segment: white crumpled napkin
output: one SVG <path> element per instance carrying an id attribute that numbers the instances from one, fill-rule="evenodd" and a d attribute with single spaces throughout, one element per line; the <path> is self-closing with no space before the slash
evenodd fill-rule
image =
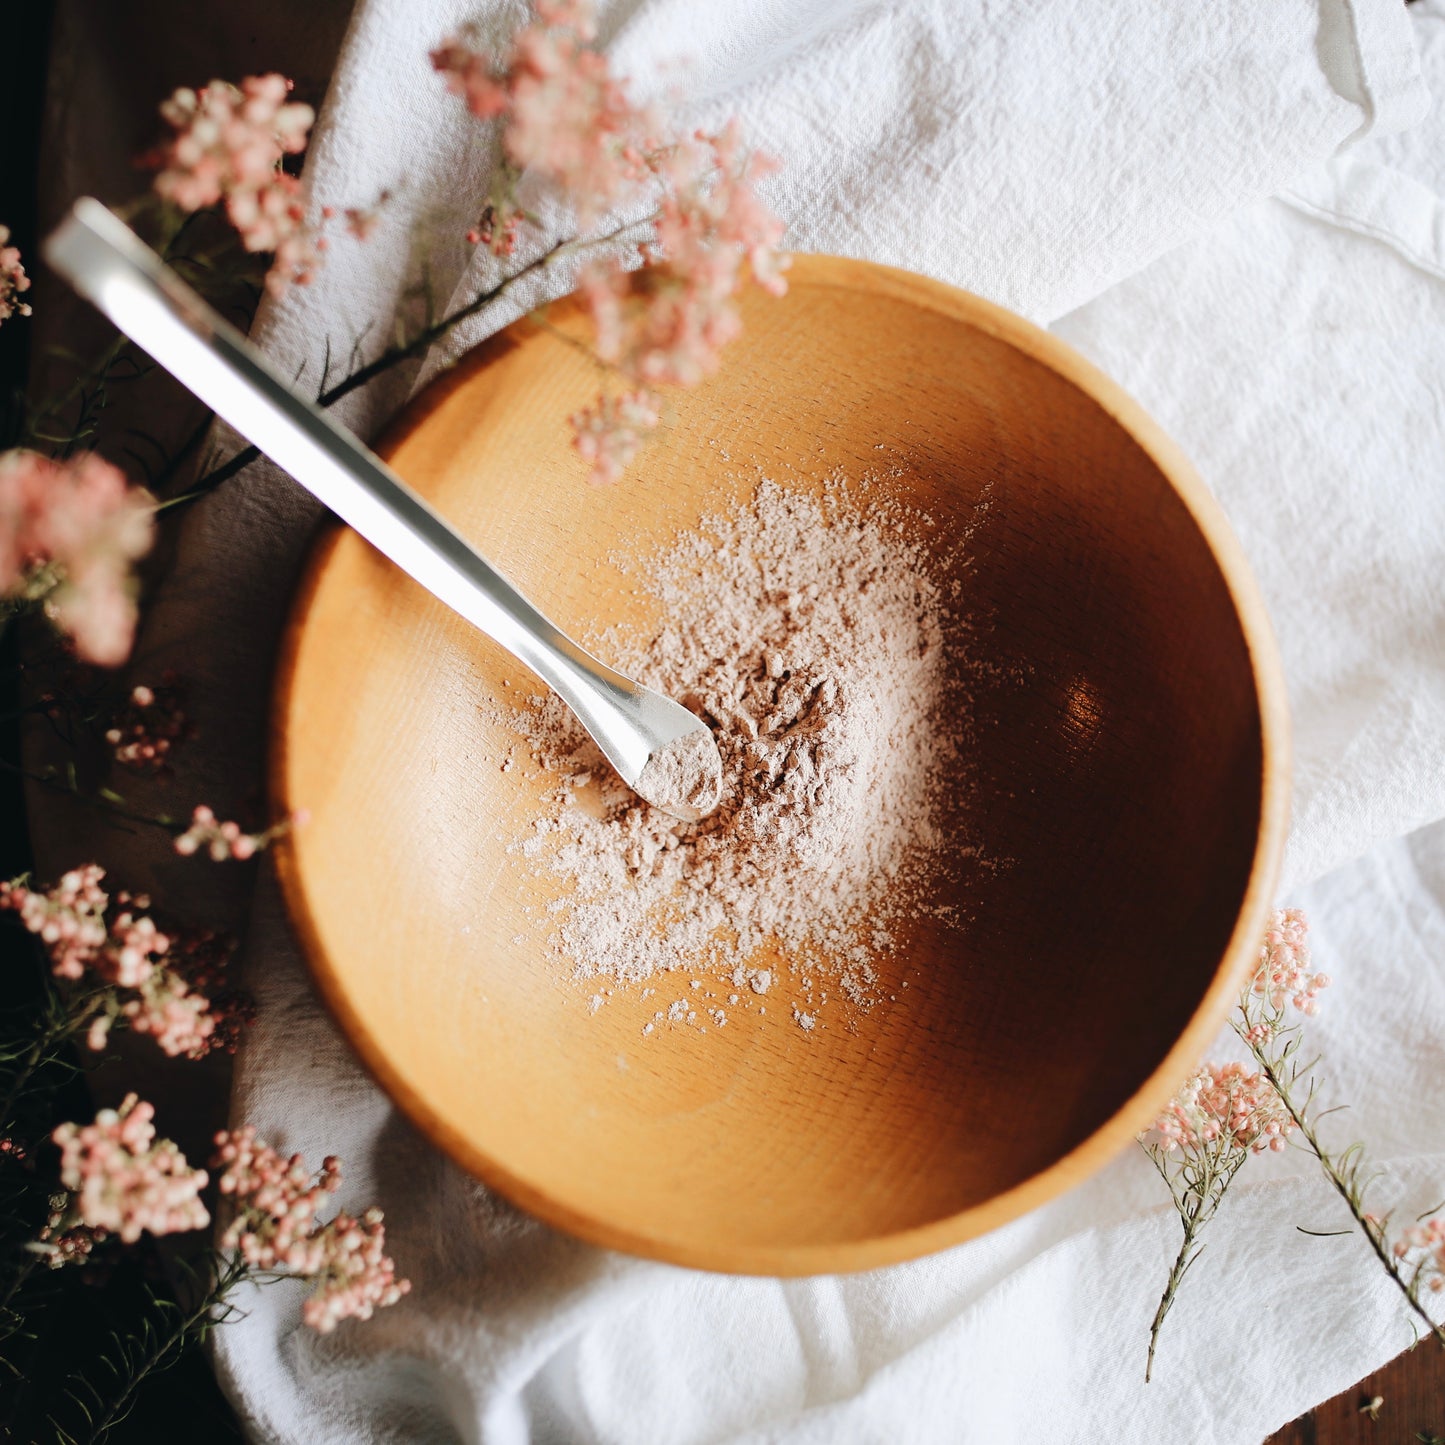
<path id="1" fill-rule="evenodd" d="M 681 83 L 702 123 L 737 110 L 751 139 L 786 159 L 772 193 L 798 247 L 865 255 L 956 281 L 1046 322 L 1091 301 L 1059 328 L 1129 384 L 1188 447 L 1232 514 L 1274 606 L 1300 715 L 1303 762 L 1294 878 L 1445 813 L 1425 740 L 1440 722 L 1440 376 L 1445 374 L 1440 280 L 1387 246 L 1319 220 L 1342 195 L 1362 138 L 1413 123 L 1423 106 L 1410 21 L 1395 0 L 1217 0 L 1207 14 L 1145 0 L 874 5 L 650 2 L 607 7 L 603 31 L 618 62 L 654 90 Z M 1170 1320 L 1155 1385 L 1142 1388 L 1144 1336 L 1176 1236 L 1143 1157 L 1125 1157 L 1086 1186 L 981 1241 L 903 1267 L 849 1278 L 783 1282 L 705 1276 L 593 1250 L 521 1217 L 434 1153 L 369 1083 L 313 998 L 268 876 L 251 912 L 247 957 L 261 1015 L 239 1058 L 234 1112 L 289 1149 L 342 1153 L 351 1165 L 345 1203 L 380 1202 L 413 1294 L 368 1324 L 321 1338 L 300 1329 L 294 1291 L 265 1289 L 215 1338 L 221 1375 L 258 1438 L 313 1444 L 360 1440 L 1103 1440 L 1248 1442 L 1353 1380 L 1409 1339 L 1379 1276 L 1349 1240 L 1305 1240 L 1292 1226 L 1328 1218 L 1329 1199 L 1298 1160 L 1274 1165 L 1218 1220 L 1213 1248 Z M 389 223 L 365 247 L 336 247 L 319 282 L 265 311 L 256 335 L 282 366 L 319 372 L 322 349 L 388 326 L 424 253 L 441 295 L 465 296 L 487 273 L 461 239 L 485 184 L 485 148 L 427 66 L 425 51 L 474 8 L 448 0 L 361 0 L 307 164 L 314 204 L 363 205 L 390 188 Z M 1395 841 L 1309 894 L 1330 968 L 1342 979 L 1319 1033 L 1386 1157 L 1414 1148 L 1403 1186 L 1418 1196 L 1445 1146 L 1423 1100 L 1439 1069 L 1442 837 Z M 186 786 L 224 807 L 257 778 L 266 676 L 313 505 L 286 480 L 260 467 L 190 517 L 175 572 L 142 641 L 148 659 L 182 651 L 195 678 L 201 739 Z M 346 419 L 367 435 L 436 367 L 516 312 L 483 316 L 428 363 L 352 397 Z M 516 7 L 490 6 L 483 18 L 502 34 Z M 1295 187 L 1294 208 L 1259 198 Z"/>

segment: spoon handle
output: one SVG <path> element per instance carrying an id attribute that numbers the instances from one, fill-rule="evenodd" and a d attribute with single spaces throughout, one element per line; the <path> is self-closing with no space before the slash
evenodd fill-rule
<path id="1" fill-rule="evenodd" d="M 640 688 L 581 649 L 534 607 L 455 530 L 391 470 L 317 406 L 297 395 L 251 344 L 166 267 L 116 216 L 92 198 L 81 198 L 44 246 L 47 262 L 160 365 L 420 585 L 515 655 L 564 698 L 629 784 L 637 779 L 650 754 L 646 743 L 635 735 Z"/>

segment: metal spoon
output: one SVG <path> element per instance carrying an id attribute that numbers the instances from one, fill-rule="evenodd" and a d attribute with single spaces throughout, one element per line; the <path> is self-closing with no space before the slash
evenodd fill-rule
<path id="1" fill-rule="evenodd" d="M 684 821 L 696 821 L 716 807 L 721 787 L 721 758 L 708 728 L 681 705 L 605 666 L 552 624 L 389 468 L 309 401 L 297 396 L 252 346 L 160 261 L 123 223 L 96 200 L 83 197 L 45 244 L 44 255 L 53 268 L 188 389 L 429 592 L 511 652 L 564 700 L 627 784 L 651 804 Z"/>

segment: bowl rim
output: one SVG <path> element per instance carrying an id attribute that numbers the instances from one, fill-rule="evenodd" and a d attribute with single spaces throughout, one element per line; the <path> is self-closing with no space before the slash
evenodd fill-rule
<path id="1" fill-rule="evenodd" d="M 341 971 L 322 949 L 292 841 L 283 833 L 271 847 L 284 905 L 319 995 L 348 1042 L 374 1080 L 431 1142 L 473 1175 L 528 1213 L 588 1243 L 685 1267 L 730 1274 L 793 1277 L 862 1271 L 912 1260 L 984 1234 L 1046 1203 L 1098 1172 L 1150 1124 L 1205 1053 L 1237 997 L 1258 948 L 1273 901 L 1288 827 L 1291 760 L 1290 726 L 1283 666 L 1262 594 L 1224 512 L 1178 445 L 1126 390 L 1062 340 L 1006 308 L 953 285 L 893 266 L 832 255 L 794 254 L 789 283 L 868 292 L 913 304 L 968 325 L 1040 362 L 1101 407 L 1146 453 L 1186 507 L 1219 569 L 1246 644 L 1259 713 L 1261 746 L 1260 808 L 1253 857 L 1235 924 L 1208 986 L 1170 1049 L 1119 1108 L 1059 1159 L 1009 1189 L 939 1220 L 871 1238 L 813 1244 L 763 1245 L 683 1241 L 588 1214 L 556 1199 L 512 1171 L 443 1119 L 398 1073 L 350 1004 Z M 300 642 L 330 554 L 346 529 L 334 519 L 323 518 L 303 560 L 279 647 L 269 712 L 267 786 L 273 816 L 288 818 L 286 729 Z M 387 457 L 442 404 L 454 388 L 511 347 L 513 327 L 529 325 L 525 317 L 471 348 L 452 370 L 427 385 L 384 429 L 374 449 Z"/>

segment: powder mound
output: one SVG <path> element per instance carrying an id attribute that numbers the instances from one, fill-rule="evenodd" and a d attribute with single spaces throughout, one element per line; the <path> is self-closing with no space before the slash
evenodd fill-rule
<path id="1" fill-rule="evenodd" d="M 722 783 L 719 750 L 707 731 L 699 729 L 671 741 L 650 756 L 636 782 L 635 791 L 649 803 L 677 818 L 694 821 L 712 811 L 719 801 Z"/>
<path id="2" fill-rule="evenodd" d="M 960 662 L 944 644 L 948 612 L 923 548 L 905 539 L 922 524 L 895 503 L 860 504 L 835 486 L 819 501 L 765 482 L 751 504 L 719 517 L 636 569 L 641 586 L 661 603 L 666 623 L 645 643 L 611 635 L 607 647 L 637 678 L 677 699 L 711 728 L 722 760 L 721 801 L 699 822 L 681 824 L 622 787 L 560 700 L 545 696 L 510 721 L 530 743 L 536 762 L 557 775 L 554 810 L 523 850 L 567 886 L 553 908 L 550 946 L 584 978 L 639 983 L 674 968 L 715 969 L 762 994 L 780 957 L 808 995 L 794 1021 L 812 1031 L 831 988 L 865 1008 L 877 997 L 875 962 L 898 944 L 898 925 L 929 911 L 950 861 L 940 811 L 957 790 L 967 709 L 959 684 Z M 574 789 L 602 777 L 601 817 L 582 805 Z"/>

